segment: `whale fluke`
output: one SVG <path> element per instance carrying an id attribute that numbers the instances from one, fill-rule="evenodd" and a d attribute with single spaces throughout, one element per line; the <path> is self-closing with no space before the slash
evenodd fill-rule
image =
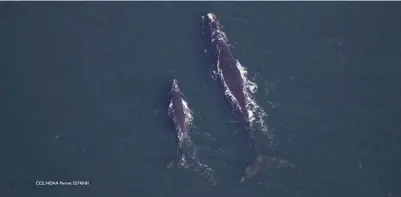
<path id="1" fill-rule="evenodd" d="M 255 159 L 254 163 L 251 164 L 246 167 L 244 175 L 239 182 L 243 182 L 247 179 L 265 171 L 266 169 L 271 168 L 280 168 L 284 167 L 291 168 L 295 168 L 295 165 L 288 161 L 283 159 L 279 159 L 275 157 L 263 156 L 265 155 L 259 154 Z"/>

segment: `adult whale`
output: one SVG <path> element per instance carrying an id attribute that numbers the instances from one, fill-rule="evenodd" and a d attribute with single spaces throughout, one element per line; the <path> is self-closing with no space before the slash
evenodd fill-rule
<path id="1" fill-rule="evenodd" d="M 249 126 L 252 122 L 252 111 L 249 110 L 249 103 L 247 99 L 247 93 L 245 86 L 245 79 L 242 77 L 241 72 L 238 67 L 239 62 L 234 56 L 229 47 L 228 40 L 225 33 L 222 28 L 222 27 L 214 14 L 209 13 L 203 16 L 204 32 L 205 38 L 209 40 L 210 44 L 207 48 L 211 52 L 214 64 L 213 65 L 214 69 L 213 73 L 218 77 L 220 81 L 223 85 L 225 90 L 225 94 L 230 102 L 233 108 L 235 108 L 239 115 L 241 120 Z"/>
<path id="2" fill-rule="evenodd" d="M 265 166 L 271 167 L 292 166 L 292 164 L 286 161 L 272 157 L 264 156 L 259 149 L 256 142 L 253 126 L 253 123 L 255 119 L 253 111 L 254 105 L 251 99 L 249 90 L 247 86 L 248 81 L 241 70 L 241 65 L 232 52 L 226 34 L 223 30 L 223 27 L 217 19 L 215 14 L 211 13 L 208 13 L 202 16 L 203 22 L 203 32 L 205 40 L 208 44 L 207 48 L 211 53 L 213 61 L 213 72 L 223 86 L 225 91 L 225 94 L 233 109 L 234 113 L 240 120 L 243 124 L 252 148 L 254 152 L 254 156 L 255 160 L 252 164 L 247 166 L 245 171 L 245 175 L 241 178 L 241 182 L 263 171 L 267 167 Z"/>
<path id="3" fill-rule="evenodd" d="M 167 166 L 169 168 L 173 166 L 181 167 L 185 167 L 185 168 L 189 167 L 188 162 L 189 157 L 183 149 L 185 148 L 185 145 L 192 144 L 189 133 L 188 132 L 193 120 L 191 112 L 188 106 L 186 101 L 183 99 L 183 95 L 180 90 L 177 79 L 172 79 L 172 86 L 170 92 L 170 97 L 167 115 L 172 119 L 177 135 L 178 144 L 177 153 L 178 157 L 169 162 Z"/>

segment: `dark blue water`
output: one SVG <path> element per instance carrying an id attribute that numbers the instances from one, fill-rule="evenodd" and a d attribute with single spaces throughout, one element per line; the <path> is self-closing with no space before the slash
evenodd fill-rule
<path id="1" fill-rule="evenodd" d="M 397 2 L 326 2 L 265 2 L 241 3 L 197 2 L 190 3 L 146 2 L 103 3 L 87 2 L 17 3 L 1 2 L 0 7 L 0 128 L 1 133 L 0 196 L 158 196 L 299 196 L 356 197 L 401 196 L 400 184 L 401 180 L 401 105 L 401 4 Z M 255 99 L 268 115 L 264 120 L 275 133 L 274 145 L 269 146 L 267 137 L 259 134 L 258 139 L 266 153 L 289 160 L 296 165 L 295 169 L 272 169 L 241 184 L 239 182 L 245 167 L 252 160 L 245 136 L 239 129 L 218 83 L 210 78 L 210 64 L 206 61 L 200 33 L 201 15 L 205 12 L 214 12 L 221 21 L 233 46 L 233 50 L 243 66 L 248 68 L 249 76 L 259 87 Z M 190 169 L 166 169 L 165 165 L 174 156 L 176 145 L 170 122 L 166 115 L 169 81 L 173 77 L 180 79 L 182 91 L 195 116 L 192 134 L 201 161 L 212 168 L 218 185 L 214 186 L 199 172 L 194 172 Z M 90 181 L 89 186 L 35 186 L 37 180 Z"/>

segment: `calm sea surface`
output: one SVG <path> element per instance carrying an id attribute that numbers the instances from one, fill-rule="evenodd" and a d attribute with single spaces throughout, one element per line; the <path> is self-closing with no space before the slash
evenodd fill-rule
<path id="1" fill-rule="evenodd" d="M 264 197 L 268 196 L 287 197 L 388 197 L 401 197 L 401 2 L 230 2 L 42 2 L 0 2 L 0 197 L 87 197 L 91 196 L 196 197 Z M 210 76 L 210 63 L 206 61 L 201 34 L 201 15 L 205 12 L 214 12 L 223 24 L 234 51 L 243 66 L 248 68 L 249 78 L 259 84 L 255 99 L 268 115 L 265 120 L 275 135 L 273 146 L 267 145 L 268 137 L 260 134 L 258 139 L 266 153 L 289 160 L 296 165 L 295 169 L 272 169 L 242 184 L 238 183 L 245 167 L 252 159 L 244 134 L 235 120 L 219 86 Z M 166 115 L 169 81 L 173 77 L 179 79 L 182 91 L 195 117 L 192 137 L 197 146 L 199 159 L 213 169 L 218 186 L 213 186 L 202 172 L 194 172 L 190 169 L 166 169 L 165 165 L 174 155 L 176 146 L 174 132 Z M 37 186 L 34 182 L 42 180 L 67 181 L 89 181 L 89 186 Z"/>

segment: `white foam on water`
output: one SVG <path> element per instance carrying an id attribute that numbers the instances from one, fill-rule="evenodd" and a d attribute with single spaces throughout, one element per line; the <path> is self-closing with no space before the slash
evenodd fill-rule
<path id="1" fill-rule="evenodd" d="M 183 166 L 191 167 L 194 172 L 196 173 L 200 173 L 208 179 L 208 181 L 214 185 L 218 185 L 214 177 L 214 170 L 207 165 L 201 162 L 197 155 L 197 151 L 196 147 L 193 143 L 192 140 L 189 135 L 186 135 L 186 137 L 179 141 L 179 149 L 183 150 L 182 151 L 181 159 Z"/>
<path id="2" fill-rule="evenodd" d="M 261 130 L 263 134 L 267 136 L 269 139 L 269 143 L 271 146 L 274 142 L 275 135 L 274 134 L 274 130 L 267 125 L 264 120 L 264 119 L 267 115 L 262 107 L 257 104 L 253 94 L 257 92 L 258 87 L 256 83 L 250 80 L 247 75 L 247 70 L 237 59 L 237 63 L 236 65 L 239 70 L 240 70 L 241 76 L 245 84 L 245 93 L 249 110 L 248 112 L 253 112 L 254 116 L 251 120 L 252 120 L 251 125 L 257 127 L 257 129 Z"/>
<path id="3" fill-rule="evenodd" d="M 218 29 L 217 28 L 216 32 L 214 32 L 213 31 L 213 35 L 216 33 L 218 34 L 217 37 L 218 40 L 221 41 L 225 42 L 226 44 L 228 41 L 228 37 L 227 39 L 226 33 Z"/>
<path id="4" fill-rule="evenodd" d="M 192 125 L 193 117 L 193 113 L 188 106 L 188 104 L 182 97 L 182 104 L 184 108 L 184 111 L 186 119 L 185 118 L 186 124 L 188 124 L 190 126 Z"/>
<path id="5" fill-rule="evenodd" d="M 185 116 L 185 125 L 189 126 L 188 127 L 188 130 L 192 125 L 193 117 L 193 113 L 188 106 L 188 103 L 183 99 L 185 98 L 180 98 L 182 99 L 182 103 L 183 109 Z M 174 115 L 173 102 L 171 99 L 169 104 L 168 111 L 167 115 L 173 115 L 173 120 L 176 126 L 176 128 L 178 132 L 178 137 L 180 140 L 183 136 L 179 133 L 183 133 L 182 128 L 181 129 L 178 123 L 177 125 L 177 121 L 175 116 Z"/>
<path id="6" fill-rule="evenodd" d="M 169 113 L 172 109 L 173 105 L 172 101 L 170 101 L 169 105 L 168 109 L 169 107 Z"/>
<path id="7" fill-rule="evenodd" d="M 214 185 L 217 185 L 217 183 L 215 179 L 213 173 L 214 175 L 214 170 L 207 165 L 206 164 L 198 163 L 198 166 L 195 166 L 194 170 L 196 171 L 194 172 L 200 172 L 209 179 L 207 180 Z"/>

